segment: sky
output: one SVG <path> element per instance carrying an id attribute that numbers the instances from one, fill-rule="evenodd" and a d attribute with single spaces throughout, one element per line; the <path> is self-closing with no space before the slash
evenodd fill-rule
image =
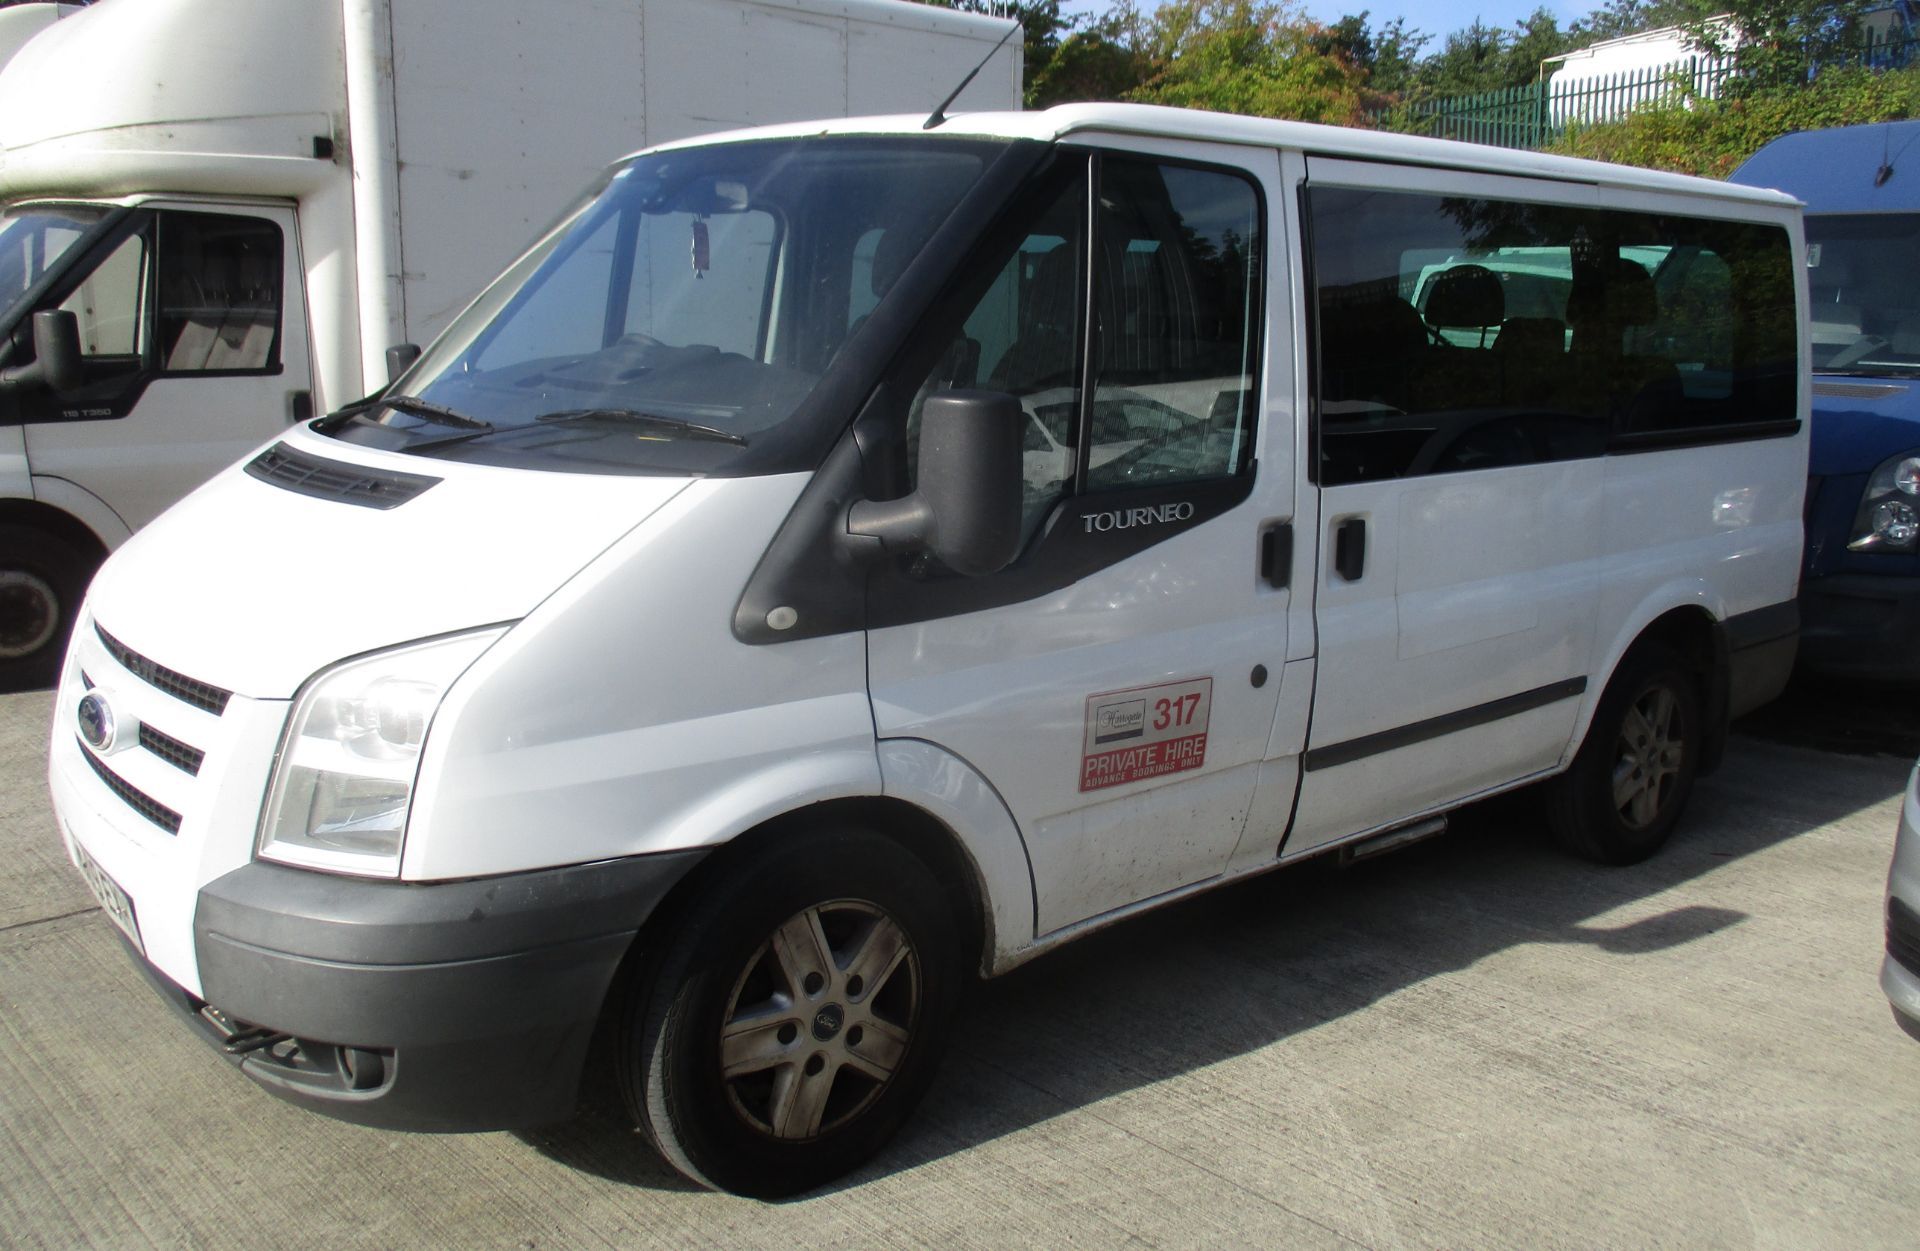
<path id="1" fill-rule="evenodd" d="M 1304 7 L 1310 17 L 1330 23 L 1349 13 L 1368 11 L 1370 25 L 1376 29 L 1396 17 L 1406 17 L 1409 26 L 1435 36 L 1425 52 L 1437 52 L 1446 34 L 1469 27 L 1476 17 L 1488 26 L 1511 27 L 1543 4 L 1555 13 L 1562 27 L 1598 7 L 1597 0 L 1452 0 L 1308 0 Z M 1109 7 L 1108 0 L 1066 0 L 1062 10 L 1073 14 L 1102 12 Z M 1140 0 L 1141 9 L 1154 8 L 1154 0 Z"/>

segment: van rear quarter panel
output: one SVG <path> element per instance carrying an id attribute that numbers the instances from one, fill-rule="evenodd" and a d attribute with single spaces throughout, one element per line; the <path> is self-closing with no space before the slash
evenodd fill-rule
<path id="1" fill-rule="evenodd" d="M 1614 667 L 1651 622 L 1675 608 L 1698 606 L 1717 621 L 1794 599 L 1801 553 L 1807 431 L 1805 419 L 1794 436 L 1607 457 L 1595 677 L 1580 718 L 1583 731 Z"/>

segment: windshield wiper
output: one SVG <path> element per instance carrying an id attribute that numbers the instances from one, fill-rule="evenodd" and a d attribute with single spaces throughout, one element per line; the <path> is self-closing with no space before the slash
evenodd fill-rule
<path id="1" fill-rule="evenodd" d="M 668 416 L 621 408 L 581 408 L 548 413 L 535 417 L 536 422 L 548 424 L 575 421 L 608 421 L 640 426 L 662 432 L 727 443 L 743 447 L 748 446 L 748 440 L 740 435 L 715 427 Z"/>
<path id="2" fill-rule="evenodd" d="M 383 396 L 377 402 L 379 406 L 390 408 L 433 424 L 480 432 L 490 431 L 494 428 L 491 423 L 468 416 L 448 407 L 410 396 Z"/>

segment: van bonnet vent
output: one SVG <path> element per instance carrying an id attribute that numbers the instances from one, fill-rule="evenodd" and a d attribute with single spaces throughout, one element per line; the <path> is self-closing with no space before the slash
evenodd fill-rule
<path id="1" fill-rule="evenodd" d="M 300 494 L 383 510 L 406 503 L 442 480 L 435 477 L 374 469 L 358 464 L 324 458 L 277 443 L 246 464 L 246 473 L 263 481 Z"/>

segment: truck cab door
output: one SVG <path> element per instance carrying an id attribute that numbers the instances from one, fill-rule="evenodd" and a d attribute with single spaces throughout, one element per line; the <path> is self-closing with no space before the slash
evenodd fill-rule
<path id="1" fill-rule="evenodd" d="M 215 473 L 305 415 L 311 386 L 308 340 L 294 212 L 286 206 L 152 204 L 139 209 L 50 292 L 42 307 L 71 310 L 80 322 L 85 381 L 77 391 L 62 395 L 40 389 L 18 396 L 28 458 L 35 478 L 64 479 L 102 500 L 132 529 L 144 524 Z"/>
<path id="2" fill-rule="evenodd" d="M 1292 353 L 1271 350 L 1293 334 L 1285 304 L 1266 297 L 1288 278 L 1271 241 L 1284 236 L 1277 153 L 1188 143 L 1088 142 L 1088 150 L 1065 151 L 1015 223 L 962 270 L 973 285 L 939 302 L 915 364 L 892 385 L 909 448 L 925 396 L 944 389 L 983 389 L 1017 396 L 1026 418 L 1024 550 L 1005 570 L 964 578 L 925 558 L 898 558 L 875 574 L 869 588 L 869 677 L 878 738 L 927 741 L 971 766 L 1000 794 L 1026 841 L 1035 888 L 1037 936 L 1222 874 L 1241 839 L 1269 743 L 1287 655 L 1290 596 L 1284 571 L 1264 577 L 1260 559 L 1293 513 Z"/>

